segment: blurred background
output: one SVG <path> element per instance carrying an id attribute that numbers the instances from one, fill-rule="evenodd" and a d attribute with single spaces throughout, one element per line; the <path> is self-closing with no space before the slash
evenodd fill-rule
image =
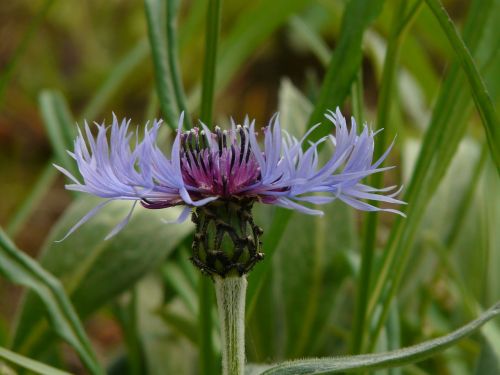
<path id="1" fill-rule="evenodd" d="M 0 224 L 26 253 L 37 257 L 51 229 L 75 198 L 64 189 L 64 178 L 53 171 L 50 164 L 56 157 L 47 104 L 51 99 L 62 105 L 61 115 L 69 124 L 110 121 L 113 112 L 139 125 L 161 115 L 155 88 L 155 79 L 148 38 L 144 5 L 141 1 L 125 0 L 99 1 L 18 0 L 0 2 Z M 474 316 L 475 307 L 462 314 L 464 304 L 486 306 L 500 297 L 498 236 L 493 233 L 498 220 L 498 179 L 484 145 L 485 138 L 480 119 L 474 108 L 464 79 L 465 107 L 461 121 L 466 122 L 452 161 L 426 209 L 413 248 L 410 268 L 401 289 L 400 345 L 408 345 L 450 330 Z M 214 111 L 216 122 L 226 124 L 231 115 L 240 121 L 246 113 L 264 126 L 275 111 L 286 110 L 281 120 L 293 123 L 307 120 L 307 116 L 293 111 L 308 111 L 318 96 L 330 53 L 337 45 L 345 1 L 293 1 L 283 9 L 270 9 L 266 19 L 258 10 L 267 8 L 263 1 L 223 1 L 217 91 Z M 401 45 L 391 110 L 386 127 L 391 135 L 397 134 L 396 147 L 388 164 L 400 166 L 386 177 L 387 182 L 407 183 L 445 78 L 454 59 L 454 53 L 435 18 L 426 6 L 421 5 Z M 353 224 L 346 228 L 349 245 L 337 251 L 332 259 L 323 252 L 322 259 L 336 260 L 335 266 L 324 270 L 325 285 L 335 284 L 336 309 L 311 323 L 310 330 L 326 315 L 336 322 L 329 331 L 336 339 L 326 344 L 317 342 L 317 353 L 345 354 L 352 309 L 356 271 L 359 267 L 359 238 L 364 217 L 336 205 L 331 211 L 332 217 L 341 211 Z M 200 82 L 203 66 L 206 3 L 202 0 L 181 1 L 178 20 L 178 47 L 181 73 L 192 118 L 198 119 Z M 377 18 L 364 35 L 361 71 L 363 114 L 369 125 L 375 123 L 384 58 L 396 1 L 388 0 Z M 110 364 L 119 356 L 128 339 L 108 302 L 87 321 L 87 327 L 101 357 Z M 409 369 L 412 374 L 470 374 L 484 350 L 482 338 L 477 338 L 444 355 L 450 362 L 437 359 Z M 485 81 L 498 109 L 500 37 L 492 25 L 482 35 L 477 55 Z M 278 337 L 276 346 L 263 354 L 254 348 L 267 341 L 261 336 L 266 329 L 265 324 L 249 334 L 249 359 L 266 361 L 309 354 L 301 345 L 291 349 L 282 342 L 303 336 L 302 331 L 289 329 L 287 338 Z M 13 328 L 22 290 L 1 279 L 0 284 L 0 346 L 5 346 Z M 462 29 L 473 1 L 445 0 L 444 4 L 458 28 Z M 449 228 L 471 186 L 467 217 L 458 234 Z M 383 215 L 377 243 L 380 249 L 386 243 L 393 218 Z M 274 316 L 286 315 L 303 300 L 285 297 Z M 65 347 L 62 363 L 69 363 L 72 371 L 83 372 L 75 354 Z M 167 277 L 165 304 L 176 297 Z M 454 237 L 452 256 L 440 244 L 449 240 L 450 233 Z M 353 113 L 353 101 L 349 97 L 342 106 L 346 114 Z M 286 269 L 275 273 L 276 282 L 289 276 Z M 489 13 L 499 9 L 498 1 L 489 1 Z M 293 284 L 282 288 L 290 297 L 294 292 Z M 344 225 L 334 220 L 324 225 Z M 167 324 L 177 324 L 171 314 Z M 182 344 L 193 352 L 193 343 Z M 497 321 L 492 335 L 499 334 Z M 292 221 L 290 227 L 303 225 Z M 327 236 L 327 244 L 336 240 Z M 446 265 L 455 264 L 452 272 Z"/>

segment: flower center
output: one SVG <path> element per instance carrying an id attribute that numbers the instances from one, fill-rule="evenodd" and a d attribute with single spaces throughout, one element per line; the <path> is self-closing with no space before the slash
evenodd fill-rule
<path id="1" fill-rule="evenodd" d="M 260 179 L 260 170 L 257 162 L 251 151 L 248 134 L 248 127 L 237 126 L 230 131 L 223 131 L 216 126 L 215 132 L 207 133 L 196 128 L 182 134 L 181 166 L 184 182 L 201 195 L 199 196 L 216 195 L 226 198 L 241 195 Z"/>

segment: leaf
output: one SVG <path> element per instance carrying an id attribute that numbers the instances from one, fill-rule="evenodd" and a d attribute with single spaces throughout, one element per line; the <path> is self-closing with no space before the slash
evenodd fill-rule
<path id="1" fill-rule="evenodd" d="M 180 210 L 176 208 L 155 211 L 137 208 L 129 224 L 117 235 L 110 240 L 104 241 L 104 237 L 120 222 L 125 218 L 131 206 L 130 202 L 116 201 L 105 207 L 95 216 L 62 243 L 53 242 L 62 238 L 75 223 L 89 211 L 99 200 L 88 197 L 83 197 L 72 204 L 59 221 L 46 241 L 41 258 L 42 265 L 61 280 L 76 309 L 83 318 L 87 316 L 133 285 L 139 279 L 163 261 L 192 229 L 191 224 L 187 222 L 180 224 L 164 224 L 161 219 L 172 220 L 178 216 Z M 30 348 L 42 343 L 43 328 L 39 313 L 39 304 L 30 293 L 23 304 L 14 341 L 14 348 L 23 348 L 22 352 L 30 352 Z"/>
<path id="2" fill-rule="evenodd" d="M 500 120 L 486 86 L 467 46 L 460 36 L 453 23 L 442 4 L 437 0 L 425 0 L 431 9 L 436 17 L 454 49 L 458 59 L 468 79 L 474 101 L 481 117 L 485 130 L 492 157 L 500 173 L 500 132 L 497 125 L 500 124 Z"/>
<path id="3" fill-rule="evenodd" d="M 423 343 L 402 349 L 376 354 L 361 355 L 346 357 L 337 357 L 300 360 L 287 362 L 273 367 L 263 372 L 262 375 L 292 374 L 328 374 L 351 371 L 358 371 L 401 366 L 419 361 L 429 357 L 449 347 L 462 338 L 468 336 L 490 320 L 500 315 L 500 302 L 499 302 L 474 320 L 449 334 Z"/>
<path id="4" fill-rule="evenodd" d="M 38 374 L 47 375 L 69 375 L 70 373 L 63 371 L 26 357 L 20 355 L 6 349 L 0 347 L 0 358 L 10 363 L 14 364 L 23 368 L 34 372 Z M 0 368 L 1 371 L 1 365 Z"/>
<path id="5" fill-rule="evenodd" d="M 263 241 L 266 257 L 264 261 L 252 270 L 249 276 L 249 281 L 247 293 L 247 299 L 248 303 L 246 311 L 246 317 L 247 321 L 251 319 L 263 286 L 267 281 L 267 277 L 272 267 L 272 258 L 280 242 L 287 225 L 293 214 L 292 210 L 280 209 L 274 210 L 268 209 L 262 218 L 271 218 L 269 214 L 272 211 L 272 219 L 269 226 L 265 226 L 263 222 L 259 224 L 266 228 Z M 305 97 L 288 79 L 284 79 L 281 84 L 279 96 L 279 104 L 280 122 L 283 129 L 296 136 L 305 133 L 305 121 L 301 121 L 307 119 L 312 109 L 312 105 Z"/>
<path id="6" fill-rule="evenodd" d="M 147 276 L 139 282 L 137 287 L 138 295 L 138 316 L 139 332 L 141 336 L 141 340 L 144 346 L 147 365 L 147 375 L 182 374 L 193 374 L 198 372 L 198 363 L 197 350 L 187 339 L 176 334 L 175 330 L 166 325 L 162 319 L 161 311 L 157 313 L 163 303 L 163 291 L 160 283 L 152 276 Z"/>
<path id="7" fill-rule="evenodd" d="M 422 144 L 417 163 L 410 181 L 407 186 L 403 200 L 409 202 L 406 212 L 407 219 L 397 218 L 394 224 L 383 255 L 382 266 L 377 271 L 372 294 L 370 299 L 368 316 L 373 316 L 376 306 L 382 302 L 383 312 L 377 318 L 376 328 L 371 340 L 372 347 L 387 315 L 391 300 L 396 292 L 409 260 L 411 247 L 407 246 L 408 243 L 413 243 L 422 218 L 426 208 L 435 190 L 441 181 L 465 131 L 468 117 L 471 109 L 471 102 L 467 91 L 463 89 L 466 78 L 459 69 L 458 65 L 454 64 L 447 75 L 434 109 L 433 114 Z M 464 28 L 464 37 L 471 49 L 478 56 L 488 79 L 495 73 L 485 69 L 488 64 L 495 60 L 495 54 L 488 45 L 481 45 L 483 37 L 496 28 L 493 16 L 496 12 L 485 12 L 486 4 L 482 1 L 474 1 Z"/>
<path id="8" fill-rule="evenodd" d="M 200 114 L 200 120 L 212 128 L 212 115 L 214 99 L 214 89 L 216 77 L 216 64 L 219 36 L 221 13 L 221 0 L 209 0 L 207 6 L 207 10 L 205 36 L 205 52 L 203 66 L 202 91 Z"/>
<path id="9" fill-rule="evenodd" d="M 155 76 L 155 82 L 161 109 L 166 119 L 167 124 L 174 130 L 177 128 L 178 118 L 178 113 L 174 107 L 174 98 L 171 77 L 171 72 L 168 63 L 168 57 L 165 38 L 162 32 L 163 28 L 163 24 L 161 15 L 164 13 L 162 5 L 159 0 L 146 0 L 144 1 L 148 30 L 148 35 L 152 54 Z"/>
<path id="10" fill-rule="evenodd" d="M 41 314 L 45 309 L 47 311 L 51 325 L 56 332 L 76 350 L 85 366 L 94 374 L 102 374 L 103 372 L 98 363 L 95 354 L 76 313 L 68 299 L 59 281 L 46 271 L 35 261 L 15 247 L 15 246 L 0 228 L 0 273 L 10 281 L 27 287 L 40 298 L 43 303 L 43 308 L 38 310 Z"/>
<path id="11" fill-rule="evenodd" d="M 220 53 L 217 60 L 216 69 L 216 74 L 215 91 L 219 92 L 228 84 L 242 64 L 246 61 L 253 51 L 263 43 L 268 40 L 269 36 L 278 28 L 287 21 L 290 16 L 308 4 L 310 0 L 276 0 L 272 1 L 260 1 L 250 10 L 241 13 L 229 35 L 220 42 Z M 199 85 L 193 91 L 187 100 L 193 109 L 200 104 L 200 97 L 201 90 Z"/>
<path id="12" fill-rule="evenodd" d="M 50 90 L 43 90 L 39 96 L 39 105 L 45 127 L 57 161 L 60 164 L 74 175 L 78 175 L 75 164 L 71 158 L 67 153 L 73 143 L 74 136 L 75 122 L 72 117 L 64 96 L 58 92 Z"/>
<path id="13" fill-rule="evenodd" d="M 348 94 L 352 84 L 358 72 L 362 57 L 361 43 L 364 31 L 377 16 L 381 11 L 383 0 L 352 0 L 347 3 L 342 21 L 341 31 L 337 45 L 333 52 L 321 89 L 319 96 L 308 122 L 308 128 L 322 121 L 325 111 L 341 105 Z M 318 139 L 328 134 L 330 130 L 328 127 L 319 127 L 314 133 L 314 138 Z"/>
<path id="14" fill-rule="evenodd" d="M 167 52 L 173 88 L 175 94 L 178 110 L 186 114 L 184 118 L 187 125 L 190 129 L 192 127 L 191 120 L 187 109 L 184 89 L 182 83 L 182 77 L 180 72 L 177 42 L 177 32 L 176 18 L 179 8 L 179 0 L 169 0 L 166 5 L 167 9 L 166 22 Z"/>

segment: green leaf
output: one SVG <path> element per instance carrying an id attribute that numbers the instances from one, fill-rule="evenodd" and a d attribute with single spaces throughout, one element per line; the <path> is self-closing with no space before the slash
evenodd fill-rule
<path id="1" fill-rule="evenodd" d="M 160 309 L 163 309 L 163 288 L 156 278 L 151 275 L 146 277 L 139 282 L 137 287 L 138 295 L 138 331 L 141 336 L 141 340 L 144 346 L 147 365 L 147 370 L 146 374 L 151 375 L 178 374 L 191 374 L 198 373 L 198 357 L 197 348 L 182 335 L 177 334 L 176 330 L 165 323 Z M 187 327 L 181 326 L 178 330 L 183 330 Z"/>
<path id="2" fill-rule="evenodd" d="M 308 122 L 308 128 L 322 121 L 325 111 L 341 105 L 348 94 L 352 83 L 356 77 L 361 62 L 362 56 L 361 44 L 364 31 L 377 16 L 381 11 L 383 0 L 350 0 L 345 9 L 340 33 L 336 48 L 333 52 L 321 89 L 319 96 Z M 314 138 L 318 139 L 323 136 L 327 135 L 330 131 L 329 127 L 319 127 L 314 133 Z"/>
<path id="3" fill-rule="evenodd" d="M 205 55 L 203 67 L 202 94 L 200 116 L 201 121 L 208 125 L 210 128 L 212 125 L 212 114 L 214 98 L 214 90 L 216 78 L 216 64 L 219 35 L 221 12 L 221 0 L 209 0 L 207 6 L 206 26 L 205 33 Z"/>
<path id="4" fill-rule="evenodd" d="M 438 0 L 425 0 L 438 20 L 450 43 L 454 49 L 462 67 L 465 72 L 468 79 L 474 101 L 481 117 L 485 130 L 492 157 L 500 173 L 500 132 L 498 127 L 500 120 L 486 86 L 473 59 L 469 50 L 457 31 L 453 22 L 450 18 L 443 6 Z"/>
<path id="5" fill-rule="evenodd" d="M 20 355 L 6 349 L 0 347 L 0 359 L 16 365 L 24 369 L 32 371 L 38 374 L 47 375 L 69 375 L 70 373 L 63 371 L 26 357 Z"/>
<path id="6" fill-rule="evenodd" d="M 262 373 L 262 375 L 291 374 L 329 374 L 343 372 L 369 370 L 380 368 L 396 367 L 401 366 L 419 361 L 429 357 L 449 347 L 464 337 L 468 336 L 490 320 L 500 315 L 500 302 L 499 302 L 476 319 L 447 335 L 406 348 L 377 354 L 361 355 L 346 357 L 337 357 L 300 360 L 287 362 L 270 368 Z"/>
<path id="7" fill-rule="evenodd" d="M 382 313 L 376 317 L 377 323 L 371 338 L 371 348 L 375 344 L 376 338 L 382 327 L 390 306 L 390 301 L 395 295 L 405 271 L 411 252 L 408 243 L 413 243 L 422 218 L 426 208 L 432 196 L 443 177 L 466 129 L 468 115 L 472 109 L 468 91 L 463 89 L 466 79 L 459 69 L 459 64 L 453 64 L 445 80 L 421 147 L 417 163 L 410 181 L 407 185 L 404 200 L 410 203 L 406 209 L 407 219 L 397 218 L 394 224 L 383 255 L 382 266 L 377 272 L 371 297 L 367 316 L 375 317 L 374 312 L 378 304 L 382 303 L 383 309 Z M 487 45 L 481 45 L 482 40 L 489 31 L 497 28 L 493 16 L 495 12 L 484 12 L 488 4 L 481 0 L 477 0 L 472 3 L 468 18 L 464 28 L 464 37 L 470 47 L 479 58 L 487 77 L 494 73 L 485 69 L 488 64 L 495 60 L 495 52 Z"/>
<path id="8" fill-rule="evenodd" d="M 63 95 L 57 91 L 45 90 L 39 94 L 39 105 L 45 127 L 57 161 L 60 164 L 74 175 L 78 177 L 79 173 L 76 169 L 76 165 L 71 157 L 67 154 L 66 150 L 70 149 L 73 143 L 75 132 L 75 122 L 73 118 Z"/>
<path id="9" fill-rule="evenodd" d="M 0 273 L 10 281 L 27 287 L 40 298 L 43 303 L 43 307 L 37 311 L 39 319 L 43 315 L 43 311 L 46 310 L 52 327 L 56 332 L 76 350 L 86 367 L 94 374 L 102 374 L 103 372 L 98 363 L 90 343 L 81 324 L 77 315 L 67 297 L 59 281 L 44 269 L 35 261 L 15 247 L 15 246 L 0 228 Z"/>
<path id="10" fill-rule="evenodd" d="M 170 69 L 173 88 L 175 95 L 178 110 L 185 113 L 185 122 L 190 129 L 192 126 L 191 121 L 188 110 L 187 111 L 186 101 L 179 64 L 177 40 L 177 31 L 176 18 L 179 6 L 179 0 L 168 0 L 167 3 L 166 27 L 167 47 L 168 60 Z"/>
<path id="11" fill-rule="evenodd" d="M 234 27 L 226 38 L 221 41 L 220 46 L 220 52 L 217 60 L 216 69 L 216 73 L 215 92 L 220 92 L 231 80 L 240 67 L 257 47 L 268 40 L 269 36 L 278 28 L 286 22 L 291 15 L 301 9 L 311 1 L 308 0 L 276 0 L 272 1 L 259 1 L 253 8 L 241 13 L 235 23 Z M 187 100 L 193 108 L 200 104 L 200 97 L 201 90 L 198 85 L 193 91 Z"/>
<path id="12" fill-rule="evenodd" d="M 163 24 L 161 15 L 164 14 L 162 5 L 159 0 L 145 0 L 145 10 L 147 22 L 149 39 L 152 55 L 155 74 L 155 81 L 161 109 L 166 119 L 167 125 L 176 130 L 178 121 L 178 113 L 174 108 L 174 99 L 171 77 L 171 72 L 168 63 L 168 57 L 165 38 L 162 32 L 163 28 Z"/>
<path id="13" fill-rule="evenodd" d="M 173 220 L 178 215 L 179 209 L 175 208 L 157 211 L 137 208 L 128 225 L 117 235 L 106 242 L 103 238 L 119 223 L 125 218 L 131 207 L 131 202 L 116 201 L 102 209 L 96 216 L 61 243 L 55 243 L 99 201 L 94 198 L 84 197 L 73 203 L 57 224 L 46 241 L 41 258 L 42 265 L 61 280 L 75 307 L 82 317 L 87 316 L 133 285 L 137 280 L 154 268 L 170 254 L 180 242 L 192 229 L 191 224 L 187 222 L 182 224 L 164 224 L 161 219 Z M 32 295 L 28 295 L 22 308 L 14 342 L 14 348 L 28 353 L 42 343 L 44 330 L 39 311 L 39 305 Z"/>
<path id="14" fill-rule="evenodd" d="M 266 259 L 253 269 L 249 276 L 249 281 L 247 293 L 247 298 L 248 304 L 246 310 L 246 317 L 247 321 L 251 319 L 257 304 L 258 299 L 263 287 L 267 281 L 267 277 L 272 267 L 272 258 L 280 242 L 287 225 L 293 214 L 293 211 L 284 209 L 278 209 L 273 211 L 271 224 L 265 230 L 263 242 L 266 255 Z M 281 84 L 279 95 L 279 105 L 280 121 L 284 129 L 295 135 L 302 134 L 306 131 L 305 122 L 313 107 L 307 99 L 289 80 L 284 79 Z"/>

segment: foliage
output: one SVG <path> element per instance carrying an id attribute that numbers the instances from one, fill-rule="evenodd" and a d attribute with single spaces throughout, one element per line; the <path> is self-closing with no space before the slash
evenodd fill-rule
<path id="1" fill-rule="evenodd" d="M 210 126 L 214 117 L 227 124 L 226 113 L 266 117 L 278 107 L 283 127 L 298 136 L 321 120 L 325 109 L 341 106 L 380 130 L 380 154 L 396 135 L 394 164 L 401 166 L 386 178 L 405 183 L 406 219 L 376 214 L 360 214 L 335 201 L 321 218 L 297 215 L 283 209 L 261 206 L 255 209 L 256 220 L 264 229 L 263 245 L 266 257 L 249 276 L 247 303 L 247 372 L 252 374 L 325 373 L 360 370 L 388 374 L 497 374 L 500 368 L 498 305 L 500 298 L 500 239 L 497 229 L 500 224 L 498 109 L 500 90 L 500 58 L 496 28 L 500 19 L 499 0 L 473 0 L 459 13 L 460 2 L 431 0 L 342 1 L 302 0 L 244 2 L 145 0 L 143 6 L 129 5 L 123 18 L 123 34 L 105 20 L 122 21 L 118 3 L 110 3 L 104 10 L 75 3 L 69 21 L 65 16 L 69 5 L 51 0 L 25 6 L 33 16 L 0 73 L 0 108 L 8 114 L 16 107 L 18 90 L 37 94 L 43 132 L 50 151 L 23 192 L 18 208 L 9 213 L 0 236 L 0 274 L 9 282 L 27 287 L 12 324 L 0 317 L 0 345 L 0 365 L 48 374 L 71 372 L 66 348 L 58 345 L 61 339 L 74 350 L 89 373 L 100 374 L 105 367 L 110 374 L 219 373 L 220 340 L 211 285 L 188 261 L 192 224 L 165 224 L 160 220 L 176 218 L 177 210 L 136 210 L 127 228 L 108 242 L 102 239 L 128 212 L 127 204 L 113 203 L 62 243 L 56 243 L 97 201 L 75 195 L 42 243 L 36 261 L 17 248 L 9 237 L 20 239 L 30 236 L 30 218 L 49 202 L 43 198 L 56 188 L 52 162 L 75 170 L 65 150 L 72 147 L 75 119 L 100 120 L 115 110 L 139 122 L 163 115 L 171 128 L 180 112 L 187 111 L 185 127 L 201 116 Z M 40 58 L 44 77 L 33 77 L 28 61 L 47 54 L 54 37 L 49 26 L 72 31 L 80 52 L 93 57 L 79 67 L 83 79 L 60 73 L 55 62 Z M 81 322 L 103 317 L 121 329 L 122 347 L 102 348 L 90 326 L 87 334 Z M 112 40 L 110 53 L 105 53 L 93 34 L 87 37 L 81 27 L 94 14 L 103 39 Z M 329 133 L 325 125 L 312 135 L 317 138 Z M 96 347 L 106 354 L 97 360 Z M 12 325 L 11 335 L 2 327 Z M 165 127 L 165 140 L 172 131 Z M 1 173 L 8 179 L 10 168 Z"/>

